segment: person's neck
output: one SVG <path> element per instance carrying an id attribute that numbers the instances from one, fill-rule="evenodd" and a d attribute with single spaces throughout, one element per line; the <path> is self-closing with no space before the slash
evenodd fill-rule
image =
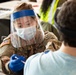
<path id="1" fill-rule="evenodd" d="M 63 42 L 59 50 L 72 56 L 76 56 L 76 48 L 75 47 L 65 46 Z"/>

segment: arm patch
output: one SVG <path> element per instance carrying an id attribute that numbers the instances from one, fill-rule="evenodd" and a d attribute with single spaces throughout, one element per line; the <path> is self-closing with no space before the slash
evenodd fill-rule
<path id="1" fill-rule="evenodd" d="M 8 40 L 4 40 L 0 45 L 0 48 L 4 46 L 4 45 L 8 45 L 12 42 L 11 41 L 10 39 L 6 39 Z"/>

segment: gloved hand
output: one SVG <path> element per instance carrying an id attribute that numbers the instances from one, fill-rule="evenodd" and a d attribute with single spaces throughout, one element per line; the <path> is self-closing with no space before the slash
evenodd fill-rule
<path id="1" fill-rule="evenodd" d="M 24 65 L 23 61 L 24 63 L 26 59 L 26 58 L 22 56 L 16 55 L 18 54 L 13 54 L 10 59 L 9 66 L 9 67 L 13 72 L 17 72 L 23 69 Z"/>

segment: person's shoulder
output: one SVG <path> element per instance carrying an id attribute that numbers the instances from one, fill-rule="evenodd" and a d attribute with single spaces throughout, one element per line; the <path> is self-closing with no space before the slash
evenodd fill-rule
<path id="1" fill-rule="evenodd" d="M 61 43 L 55 35 L 51 32 L 45 32 L 44 45 L 45 43 L 46 49 L 51 49 L 49 50 L 55 51 L 59 49 L 61 45 Z"/>
<path id="2" fill-rule="evenodd" d="M 47 39 L 58 39 L 54 33 L 53 32 L 45 31 L 45 35 L 44 38 Z"/>
<path id="3" fill-rule="evenodd" d="M 9 35 L 5 38 L 4 38 L 2 43 L 0 44 L 0 48 L 6 45 L 10 45 L 11 43 L 10 35 Z"/>
<path id="4" fill-rule="evenodd" d="M 36 58 L 37 58 L 43 53 L 37 53 L 33 55 L 32 55 L 27 59 L 26 64 L 29 65 L 33 59 L 34 60 Z"/>
<path id="5" fill-rule="evenodd" d="M 27 67 L 28 67 L 31 63 L 35 65 L 36 63 L 37 65 L 38 61 L 41 61 L 39 60 L 43 59 L 44 56 L 46 61 L 46 58 L 48 55 L 54 53 L 52 51 L 48 50 L 45 51 L 40 53 L 37 53 L 31 56 L 27 59 L 25 67 Z M 27 65 L 28 65 L 28 66 L 27 66 Z"/>

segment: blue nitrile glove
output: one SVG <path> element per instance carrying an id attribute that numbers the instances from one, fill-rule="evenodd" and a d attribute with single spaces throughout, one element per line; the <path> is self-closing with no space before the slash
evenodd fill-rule
<path id="1" fill-rule="evenodd" d="M 9 67 L 13 72 L 17 72 L 23 69 L 24 65 L 23 61 L 24 63 L 26 59 L 26 58 L 22 56 L 16 55 L 18 54 L 13 54 L 10 59 L 9 66 Z"/>

